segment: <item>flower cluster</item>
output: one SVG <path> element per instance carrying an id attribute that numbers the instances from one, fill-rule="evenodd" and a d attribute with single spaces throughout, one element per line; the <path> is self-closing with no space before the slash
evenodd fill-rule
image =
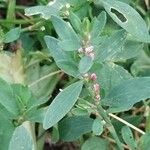
<path id="1" fill-rule="evenodd" d="M 94 51 L 94 47 L 93 46 L 89 46 L 85 48 L 81 48 L 77 51 L 80 53 L 84 53 L 85 55 L 90 57 L 94 60 L 95 55 L 94 54 L 93 49 Z"/>
<path id="2" fill-rule="evenodd" d="M 97 102 L 98 101 L 100 100 L 100 85 L 97 83 L 96 82 L 93 86 L 95 94 L 95 98 Z"/>
<path id="3" fill-rule="evenodd" d="M 84 78 L 88 81 L 92 81 L 92 90 L 93 90 L 96 102 L 99 102 L 101 98 L 100 95 L 100 85 L 96 82 L 97 78 L 97 75 L 94 73 L 90 74 L 90 76 L 87 72 L 84 76 Z M 94 81 L 94 85 L 93 83 Z"/>

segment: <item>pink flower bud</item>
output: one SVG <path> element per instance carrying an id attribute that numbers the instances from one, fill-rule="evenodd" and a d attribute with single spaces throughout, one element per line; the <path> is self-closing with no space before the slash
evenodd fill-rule
<path id="1" fill-rule="evenodd" d="M 95 96 L 96 101 L 99 101 L 101 98 L 99 94 Z"/>
<path id="2" fill-rule="evenodd" d="M 90 56 L 92 59 L 93 61 L 95 57 L 95 54 L 94 53 L 91 53 L 87 55 Z"/>
<path id="3" fill-rule="evenodd" d="M 97 96 L 98 93 L 99 94 L 100 87 L 98 83 L 94 84 L 94 90 Z"/>
<path id="4" fill-rule="evenodd" d="M 87 73 L 83 75 L 84 78 L 88 78 L 89 77 L 88 73 Z"/>
<path id="5" fill-rule="evenodd" d="M 93 52 L 94 47 L 92 46 L 88 46 L 90 47 L 85 48 L 85 53 L 89 54 L 89 53 Z"/>
<path id="6" fill-rule="evenodd" d="M 90 77 L 91 80 L 95 81 L 97 78 L 96 74 L 94 73 L 92 73 Z"/>

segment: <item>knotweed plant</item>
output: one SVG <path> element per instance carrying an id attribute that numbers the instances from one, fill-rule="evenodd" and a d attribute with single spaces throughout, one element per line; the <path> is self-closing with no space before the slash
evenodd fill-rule
<path id="1" fill-rule="evenodd" d="M 147 8 L 145 10 L 141 7 L 136 6 L 132 0 L 54 0 L 49 2 L 46 0 L 39 0 L 39 6 L 24 8 L 25 14 L 18 13 L 18 15 L 25 18 L 24 22 L 19 20 L 14 24 L 8 21 L 14 19 L 15 9 L 23 9 L 16 5 L 16 0 L 8 1 L 7 21 L 0 26 L 0 44 L 1 48 L 0 57 L 0 144 L 0 150 L 42 150 L 45 143 L 72 142 L 76 142 L 79 148 L 75 149 L 90 150 L 125 150 L 149 150 L 150 136 L 150 109 L 149 105 L 150 91 L 150 64 L 148 43 L 150 43 L 149 26 L 150 19 L 147 14 L 150 6 L 148 1 L 143 2 Z M 14 45 L 14 52 L 10 52 L 9 47 Z M 2 1 L 2 6 L 7 2 Z"/>

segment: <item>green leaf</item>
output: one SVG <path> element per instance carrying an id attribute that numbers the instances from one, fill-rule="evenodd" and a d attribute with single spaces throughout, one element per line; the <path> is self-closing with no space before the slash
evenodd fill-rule
<path id="1" fill-rule="evenodd" d="M 93 119 L 92 119 L 87 116 L 72 116 L 74 117 L 70 117 L 62 120 L 59 124 L 59 128 L 60 138 L 65 141 L 74 141 L 76 140 L 81 136 L 86 133 L 91 132 L 92 129 Z"/>
<path id="2" fill-rule="evenodd" d="M 42 18 L 47 19 L 48 19 L 52 16 L 50 15 L 59 15 L 59 12 L 63 5 L 65 5 L 67 2 L 63 0 L 59 0 L 58 2 L 58 0 L 54 2 L 48 2 L 50 3 L 46 6 L 36 6 L 30 7 L 25 9 L 25 15 L 29 16 L 36 15 L 40 14 Z"/>
<path id="3" fill-rule="evenodd" d="M 80 18 L 75 14 L 75 13 L 71 12 L 69 16 L 69 21 L 70 19 L 71 24 L 77 33 L 83 34 L 82 33 L 81 29 L 82 25 Z"/>
<path id="4" fill-rule="evenodd" d="M 87 0 L 83 0 L 81 1 L 81 0 L 73 0 L 74 2 L 77 2 L 77 7 L 80 8 L 75 11 L 76 15 L 82 20 L 86 17 L 88 16 L 88 13 L 90 8 L 89 2 Z M 79 3 L 83 3 L 80 6 Z M 71 0 L 72 1 L 72 0 Z"/>
<path id="5" fill-rule="evenodd" d="M 106 96 L 112 88 L 124 81 L 128 79 L 132 78 L 132 77 L 129 72 L 122 67 L 117 65 L 113 63 L 109 63 L 101 64 L 97 63 L 96 65 L 95 63 L 90 71 L 91 72 L 95 72 L 97 74 L 97 78 L 98 82 L 100 85 L 103 90 L 104 88 L 105 94 Z"/>
<path id="6" fill-rule="evenodd" d="M 14 96 L 13 91 L 10 84 L 9 84 L 5 81 L 1 79 L 0 80 L 0 90 L 1 88 L 0 93 L 0 103 L 11 113 L 16 116 L 17 114 L 18 116 L 19 111 L 18 106 L 16 100 L 16 98 Z"/>
<path id="7" fill-rule="evenodd" d="M 25 116 L 25 120 L 27 120 L 33 122 L 43 123 L 43 121 L 46 111 L 44 108 L 38 108 L 34 107 L 32 108 L 27 111 L 26 112 L 24 118 Z"/>
<path id="8" fill-rule="evenodd" d="M 82 26 L 81 30 L 83 30 L 83 34 L 85 34 L 82 36 L 86 37 L 88 33 L 89 34 L 91 30 L 92 25 L 91 27 L 91 23 L 89 19 L 90 18 L 85 17 L 82 22 Z"/>
<path id="9" fill-rule="evenodd" d="M 135 58 L 138 56 L 143 49 L 143 44 L 141 44 L 141 43 L 129 40 L 125 41 L 125 42 L 122 48 L 122 52 L 121 50 L 115 58 L 116 63 L 118 61 L 124 61 L 128 59 Z"/>
<path id="10" fill-rule="evenodd" d="M 14 132 L 11 139 L 9 146 L 9 150 L 21 150 L 19 149 L 24 150 L 30 150 L 34 149 L 33 150 L 35 149 L 34 146 L 32 139 L 29 133 L 26 128 L 23 127 L 23 125 L 18 127 L 17 127 Z"/>
<path id="11" fill-rule="evenodd" d="M 58 45 L 59 42 L 60 41 L 54 38 L 49 36 L 45 36 L 45 41 L 50 52 L 59 68 L 60 68 L 65 72 L 70 75 L 76 77 L 78 77 L 80 73 L 79 74 L 78 68 L 78 64 L 71 56 L 69 52 L 63 51 L 62 51 Z"/>
<path id="12" fill-rule="evenodd" d="M 26 75 L 26 81 L 29 86 L 29 87 L 33 94 L 37 98 L 37 102 L 38 102 L 43 99 L 44 103 L 45 101 L 52 93 L 56 85 L 60 78 L 59 74 L 55 74 L 54 76 L 47 76 L 50 75 L 52 73 L 57 71 L 58 69 L 58 68 L 55 63 L 47 64 L 41 66 L 40 63 L 40 62 L 45 60 L 44 58 L 44 60 L 40 58 L 38 59 L 33 59 L 37 56 L 34 56 L 29 62 L 28 66 L 25 73 Z M 41 82 L 36 82 L 38 81 L 46 76 L 46 78 L 45 79 L 40 81 Z M 45 100 L 44 99 L 45 97 Z"/>
<path id="13" fill-rule="evenodd" d="M 55 143 L 59 141 L 59 132 L 58 127 L 53 127 L 51 137 L 52 142 Z"/>
<path id="14" fill-rule="evenodd" d="M 21 27 L 17 27 L 17 28 L 12 29 L 8 32 L 6 34 L 4 38 L 4 43 L 8 43 L 12 42 L 16 40 L 20 37 L 21 31 Z"/>
<path id="15" fill-rule="evenodd" d="M 26 86 L 24 86 L 20 84 L 12 84 L 11 86 L 13 90 L 13 93 L 16 99 L 18 105 L 20 109 L 24 110 L 28 110 L 29 109 L 34 108 L 41 105 L 42 104 L 48 101 L 48 98 L 44 98 L 46 97 L 39 99 L 38 99 L 35 97 L 33 95 L 29 88 Z"/>
<path id="16" fill-rule="evenodd" d="M 53 126 L 54 125 L 64 117 L 70 110 L 73 106 L 77 100 L 82 89 L 83 83 L 84 82 L 80 81 L 78 82 L 77 82 L 69 86 L 57 95 L 55 99 L 53 101 L 48 108 L 48 109 L 45 116 L 43 124 L 44 129 L 47 129 Z"/>
<path id="17" fill-rule="evenodd" d="M 14 115 L 10 113 L 12 112 L 9 112 L 1 103 L 0 106 L 0 116 L 3 116 L 1 118 L 5 117 L 3 118 L 10 120 L 14 118 Z"/>
<path id="18" fill-rule="evenodd" d="M 142 150 L 149 150 L 150 146 L 150 133 L 147 133 L 141 137 L 139 143 L 138 147 Z"/>
<path id="19" fill-rule="evenodd" d="M 137 145 L 136 145 L 132 132 L 128 126 L 123 126 L 122 131 L 121 129 L 122 136 L 125 142 L 132 150 L 136 150 Z"/>
<path id="20" fill-rule="evenodd" d="M 94 37 L 95 38 L 99 36 L 102 32 L 106 24 L 106 12 L 104 11 L 102 11 L 97 18 L 95 17 L 92 21 L 92 26 L 91 35 L 91 39 L 92 41 Z"/>
<path id="21" fill-rule="evenodd" d="M 102 44 L 107 41 L 104 41 L 108 39 L 108 36 L 106 35 L 103 36 L 99 36 L 91 39 L 91 45 L 93 45 L 96 50 L 98 50 L 101 44 Z"/>
<path id="22" fill-rule="evenodd" d="M 30 16 L 35 15 L 39 15 L 37 14 L 41 15 L 41 17 L 45 19 L 48 19 L 52 16 L 50 15 L 55 15 L 59 16 L 60 14 L 60 10 L 68 3 L 72 6 L 78 5 L 77 6 L 83 5 L 86 1 L 87 0 L 81 0 L 83 1 L 77 0 L 56 0 L 54 1 L 50 1 L 47 6 L 38 6 L 30 7 L 25 9 L 25 15 Z"/>
<path id="23" fill-rule="evenodd" d="M 103 131 L 103 124 L 101 119 L 100 118 L 96 118 L 93 123 L 92 130 L 95 135 L 101 135 Z"/>
<path id="24" fill-rule="evenodd" d="M 79 48 L 75 50 L 78 50 L 81 46 L 80 41 L 77 35 L 70 24 L 61 19 L 60 17 L 52 16 L 51 21 L 52 19 L 52 22 L 57 33 L 60 38 L 61 39 L 63 40 L 70 39 L 68 40 Z"/>
<path id="25" fill-rule="evenodd" d="M 131 67 L 131 71 L 134 76 L 150 76 L 150 56 L 149 56 L 143 51 L 142 51 L 139 56 L 136 60 Z"/>
<path id="26" fill-rule="evenodd" d="M 47 99 L 37 100 L 32 94 L 28 87 L 24 86 L 20 84 L 13 84 L 9 85 L 9 84 L 2 80 L 0 82 L 0 86 L 2 86 L 2 88 L 0 94 L 1 97 L 0 102 L 5 109 L 10 113 L 11 113 L 12 117 L 16 119 L 18 116 L 23 114 L 24 113 L 25 113 L 23 117 L 26 117 L 23 119 L 28 120 L 34 118 L 42 118 L 42 119 L 39 120 L 44 120 L 43 119 L 43 116 L 45 115 L 40 116 L 42 110 L 37 110 L 37 106 L 41 105 L 42 104 L 47 101 Z M 43 121 L 39 121 L 41 122 Z"/>
<path id="27" fill-rule="evenodd" d="M 84 141 L 86 142 L 82 145 L 81 150 L 100 150 L 100 149 L 104 150 L 108 150 L 108 145 L 107 141 L 101 138 L 97 137 L 93 137 L 91 138 L 86 141 Z"/>
<path id="28" fill-rule="evenodd" d="M 76 51 L 80 48 L 82 47 L 79 45 L 78 45 L 71 40 L 62 40 L 64 41 L 60 41 L 58 44 L 61 49 L 65 51 L 75 51 L 76 49 Z"/>
<path id="29" fill-rule="evenodd" d="M 115 61 L 115 58 L 122 50 L 123 45 L 126 39 L 126 32 L 123 30 L 119 31 L 116 32 L 107 39 L 105 40 L 104 41 L 97 49 L 96 47 L 96 60 L 100 62 L 109 61 Z"/>
<path id="30" fill-rule="evenodd" d="M 118 24 L 133 36 L 137 39 L 142 42 L 150 42 L 150 37 L 149 33 L 148 28 L 145 22 L 142 18 L 138 13 L 137 11 L 132 8 L 132 7 L 125 3 L 114 0 L 97 0 L 98 3 L 102 3 L 102 4 L 107 12 L 117 24 Z"/>
<path id="31" fill-rule="evenodd" d="M 86 56 L 82 57 L 79 63 L 79 72 L 82 74 L 84 74 L 88 72 L 92 66 L 93 65 L 93 61 L 91 57 L 89 56 Z"/>
<path id="32" fill-rule="evenodd" d="M 10 113 L 6 110 L 3 111 L 3 113 L 1 112 L 3 108 L 2 107 L 1 105 L 0 108 L 0 117 L 1 115 L 0 120 L 0 143 L 1 147 L 0 145 L 0 150 L 8 150 L 9 142 L 13 133 L 15 128 L 13 124 L 11 118 L 12 120 L 11 116 L 12 117 Z"/>
<path id="33" fill-rule="evenodd" d="M 50 6 L 33 6 L 35 7 L 30 7 L 25 9 L 25 15 L 29 16 L 36 15 L 40 14 L 42 18 L 47 19 L 48 19 L 52 16 L 50 15 L 59 15 L 60 6 L 56 7 Z"/>
<path id="34" fill-rule="evenodd" d="M 113 63 L 105 63 L 104 65 L 103 63 L 103 68 L 101 70 L 99 74 L 98 80 L 102 87 L 103 88 L 104 88 L 106 94 L 108 92 L 114 87 L 118 84 L 128 79 L 132 78 L 132 77 L 129 72 L 122 67 L 117 65 Z"/>
<path id="35" fill-rule="evenodd" d="M 35 99 L 34 99 L 32 94 L 28 87 L 26 86 L 24 86 L 20 84 L 12 84 L 11 86 L 13 90 L 13 93 L 15 97 L 19 107 L 19 105 L 23 108 L 24 107 L 29 108 L 30 107 L 29 103 L 31 102 L 29 101 L 35 101 Z"/>
<path id="36" fill-rule="evenodd" d="M 29 109 L 37 107 L 45 103 L 49 100 L 50 97 L 45 97 L 39 98 L 32 96 L 28 103 L 28 106 L 31 108 Z"/>
<path id="37" fill-rule="evenodd" d="M 142 77 L 140 78 L 134 78 L 123 82 L 113 88 L 105 98 L 105 99 L 101 100 L 103 101 L 103 104 L 110 106 L 110 107 L 109 111 L 114 112 L 118 112 L 128 110 L 136 103 L 142 100 L 144 100 L 148 98 L 150 98 L 150 77 Z"/>

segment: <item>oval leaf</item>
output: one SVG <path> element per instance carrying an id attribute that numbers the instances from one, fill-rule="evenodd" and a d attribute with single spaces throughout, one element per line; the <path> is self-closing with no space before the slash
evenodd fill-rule
<path id="1" fill-rule="evenodd" d="M 118 112 L 126 110 L 128 110 L 136 103 L 142 100 L 144 100 L 148 98 L 150 98 L 150 77 L 142 77 L 140 78 L 136 78 L 125 81 L 113 88 L 106 97 L 106 98 L 102 100 L 103 104 L 110 106 L 110 110 L 108 111 L 114 112 Z"/>
<path id="2" fill-rule="evenodd" d="M 107 141 L 101 138 L 97 137 L 93 137 L 89 139 L 88 139 L 82 146 L 81 150 L 107 150 L 108 149 L 108 145 Z"/>
<path id="3" fill-rule="evenodd" d="M 59 12 L 60 8 L 58 7 L 56 8 L 52 6 L 35 6 L 27 8 L 25 10 L 25 15 L 29 16 L 36 15 L 40 14 L 42 18 L 47 19 L 48 19 L 52 16 L 50 15 L 59 15 Z"/>
<path id="4" fill-rule="evenodd" d="M 124 126 L 121 131 L 122 135 L 123 138 L 126 144 L 133 150 L 137 149 L 136 148 L 136 145 L 132 132 L 128 126 Z"/>
<path id="5" fill-rule="evenodd" d="M 71 85 L 58 94 L 51 104 L 50 105 L 47 111 L 45 116 L 43 125 L 44 129 L 47 129 L 53 126 L 54 125 L 66 115 L 70 110 L 73 106 L 77 100 L 82 89 L 83 83 L 84 82 L 81 81 L 77 82 Z"/>
<path id="6" fill-rule="evenodd" d="M 104 41 L 100 46 L 97 50 L 96 48 L 96 60 L 100 61 L 98 62 L 103 62 L 108 61 L 115 62 L 115 59 L 118 54 L 122 51 L 122 48 L 125 42 L 127 34 L 125 30 L 120 30 L 114 33 L 106 40 L 104 40 Z"/>
<path id="7" fill-rule="evenodd" d="M 106 18 L 107 20 L 106 12 L 104 11 L 102 11 L 97 18 L 94 18 L 92 22 L 91 38 L 91 40 L 94 38 L 98 37 L 100 35 L 104 28 L 106 24 Z"/>
<path id="8" fill-rule="evenodd" d="M 62 40 L 64 41 L 60 41 L 58 44 L 62 50 L 67 51 L 74 51 L 79 49 L 81 47 L 75 43 L 71 40 Z"/>
<path id="9" fill-rule="evenodd" d="M 19 27 L 12 29 L 8 32 L 6 34 L 4 38 L 4 43 L 8 43 L 12 42 L 16 40 L 20 37 L 21 32 L 21 28 Z"/>
<path id="10" fill-rule="evenodd" d="M 148 133 L 144 134 L 140 139 L 139 144 L 138 146 L 140 150 L 149 150 L 150 148 L 150 133 Z"/>
<path id="11" fill-rule="evenodd" d="M 0 80 L 0 90 L 1 88 L 0 93 L 0 104 L 4 106 L 9 112 L 16 116 L 17 114 L 18 116 L 19 111 L 16 99 L 14 95 L 13 90 L 10 84 L 5 81 L 1 79 Z"/>
<path id="12" fill-rule="evenodd" d="M 149 33 L 148 28 L 145 22 L 142 18 L 138 13 L 137 11 L 132 8 L 132 7 L 125 3 L 115 0 L 97 0 L 99 4 L 99 1 L 103 5 L 105 9 L 115 22 L 118 24 L 128 32 L 136 38 L 142 42 L 150 42 L 150 37 Z"/>
<path id="13" fill-rule="evenodd" d="M 90 71 L 91 73 L 94 72 L 97 74 L 97 80 L 99 84 L 100 84 L 102 89 L 104 89 L 105 93 L 106 96 L 110 91 L 113 88 L 117 85 L 126 80 L 128 80 L 132 78 L 132 77 L 129 72 L 122 67 L 113 63 L 109 63 L 101 64 L 103 65 L 97 63 L 96 65 L 95 63 Z"/>
<path id="14" fill-rule="evenodd" d="M 96 118 L 98 119 L 95 119 L 93 123 L 92 130 L 95 135 L 101 135 L 103 131 L 103 124 L 101 119 L 100 118 Z"/>
<path id="15" fill-rule="evenodd" d="M 60 38 L 60 39 L 64 40 L 69 39 L 71 43 L 74 43 L 72 44 L 76 45 L 77 49 L 75 50 L 78 50 L 81 46 L 80 41 L 77 35 L 73 29 L 69 22 L 66 22 L 62 19 L 60 17 L 52 16 L 51 19 L 55 29 Z"/>
<path id="16" fill-rule="evenodd" d="M 71 23 L 71 24 L 76 32 L 81 34 L 83 32 L 81 30 L 82 24 L 80 19 L 75 13 L 71 12 L 70 11 L 69 19 Z"/>
<path id="17" fill-rule="evenodd" d="M 82 57 L 79 63 L 79 72 L 82 74 L 84 74 L 89 71 L 93 64 L 93 62 L 92 58 L 88 56 L 83 56 L 85 57 Z"/>
<path id="18" fill-rule="evenodd" d="M 80 136 L 91 131 L 92 129 L 93 119 L 92 119 L 87 116 L 72 116 L 74 117 L 70 117 L 63 120 L 59 123 L 59 129 L 60 137 L 62 140 L 69 141 L 73 141 L 77 140 Z"/>
<path id="19" fill-rule="evenodd" d="M 13 122 L 12 124 L 12 119 L 11 114 L 7 111 L 0 105 L 0 117 L 1 115 L 0 120 L 0 146 L 1 144 L 0 149 L 3 150 L 8 150 L 9 144 L 9 140 L 10 142 L 13 133 L 15 129 Z"/>
<path id="20" fill-rule="evenodd" d="M 55 61 L 59 68 L 61 68 L 63 71 L 72 76 L 77 77 L 79 76 L 78 65 L 78 63 L 71 57 L 70 53 L 67 52 L 62 50 L 61 49 L 58 44 L 60 41 L 58 40 L 53 37 L 49 36 L 45 36 L 45 41 L 49 50 L 50 53 L 53 57 Z"/>
<path id="21" fill-rule="evenodd" d="M 23 126 L 19 126 L 19 128 L 18 126 L 14 132 L 9 145 L 9 150 L 33 150 L 35 149 L 34 146 L 32 139 L 29 133 Z"/>

